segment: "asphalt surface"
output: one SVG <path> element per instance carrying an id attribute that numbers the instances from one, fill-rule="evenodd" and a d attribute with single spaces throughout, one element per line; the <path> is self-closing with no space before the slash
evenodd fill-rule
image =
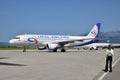
<path id="1" fill-rule="evenodd" d="M 111 74 L 110 72 L 102 79 L 105 80 L 120 80 L 120 59 L 113 68 L 113 72 Z"/>
<path id="2" fill-rule="evenodd" d="M 30 50 L 26 52 L 22 52 L 21 50 L 0 50 L 0 80 L 98 80 L 105 72 L 103 71 L 105 63 L 105 50 L 101 50 L 103 49 L 97 51 L 93 50 L 94 51 L 86 50 L 79 50 L 81 51 L 75 50 L 66 50 L 68 51 L 64 53 L 60 52 L 52 52 L 44 51 Z M 117 80 L 116 76 L 119 80 L 120 68 L 119 70 L 120 65 L 120 61 L 113 67 L 113 71 L 112 73 L 108 73 L 104 78 L 103 76 L 103 80 Z M 115 49 L 114 61 L 118 59 L 120 55 L 120 51 L 119 49 Z"/>

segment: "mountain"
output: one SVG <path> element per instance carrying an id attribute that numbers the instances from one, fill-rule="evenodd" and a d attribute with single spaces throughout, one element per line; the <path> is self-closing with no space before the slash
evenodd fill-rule
<path id="1" fill-rule="evenodd" d="M 111 42 L 112 43 L 120 43 L 120 31 L 112 31 L 110 32 L 100 32 L 100 42 L 105 42 L 109 39 Z"/>
<path id="2" fill-rule="evenodd" d="M 99 43 L 103 43 L 107 42 L 108 38 L 109 39 L 111 43 L 120 43 L 120 30 L 116 31 L 106 32 L 100 32 L 100 36 Z M 82 33 L 83 36 L 84 34 L 84 36 L 88 34 L 89 33 Z"/>

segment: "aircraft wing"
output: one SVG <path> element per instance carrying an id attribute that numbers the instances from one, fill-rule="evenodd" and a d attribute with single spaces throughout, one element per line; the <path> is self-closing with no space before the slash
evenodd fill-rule
<path id="1" fill-rule="evenodd" d="M 87 38 L 76 39 L 66 40 L 54 42 L 54 43 L 58 44 L 63 45 L 70 43 L 75 43 L 73 42 L 78 41 L 83 42 L 85 40 L 94 39 L 91 37 L 85 37 Z"/>

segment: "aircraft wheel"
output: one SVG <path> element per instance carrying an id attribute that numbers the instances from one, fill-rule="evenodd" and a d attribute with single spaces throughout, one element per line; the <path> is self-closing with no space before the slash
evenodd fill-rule
<path id="1" fill-rule="evenodd" d="M 23 52 L 26 52 L 26 47 L 24 45 L 23 50 Z"/>
<path id="2" fill-rule="evenodd" d="M 92 50 L 92 48 L 89 49 Z"/>
<path id="3" fill-rule="evenodd" d="M 65 52 L 65 49 L 61 49 L 61 52 Z"/>
<path id="4" fill-rule="evenodd" d="M 53 52 L 57 52 L 57 49 L 54 49 Z"/>

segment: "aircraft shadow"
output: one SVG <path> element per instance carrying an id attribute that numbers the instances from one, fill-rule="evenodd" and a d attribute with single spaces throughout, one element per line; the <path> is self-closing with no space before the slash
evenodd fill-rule
<path id="1" fill-rule="evenodd" d="M 58 51 L 56 52 L 51 51 L 47 50 L 49 51 L 45 50 L 46 51 L 39 50 L 35 51 L 37 50 L 27 50 L 26 52 L 18 51 L 13 51 L 16 52 L 26 53 L 29 52 L 39 52 L 37 53 L 41 52 L 44 53 L 48 52 L 53 53 L 63 53 L 76 52 L 80 52 L 78 50 L 70 51 L 68 50 L 65 52 Z"/>
<path id="2" fill-rule="evenodd" d="M 0 59 L 7 59 L 12 57 L 0 57 Z"/>
<path id="3" fill-rule="evenodd" d="M 28 66 L 26 65 L 20 64 L 10 63 L 4 62 L 0 62 L 0 65 L 11 66 Z"/>

